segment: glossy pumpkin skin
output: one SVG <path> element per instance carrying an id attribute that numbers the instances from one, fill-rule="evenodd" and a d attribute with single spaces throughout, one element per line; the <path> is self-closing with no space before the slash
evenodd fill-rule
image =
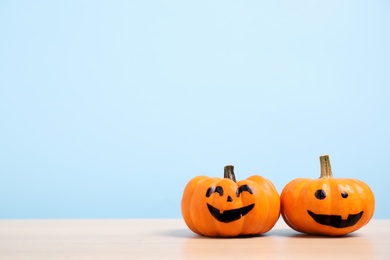
<path id="1" fill-rule="evenodd" d="M 182 214 L 185 222 L 190 229 L 195 233 L 206 236 L 215 237 L 234 237 L 242 235 L 254 235 L 264 233 L 268 231 L 274 226 L 278 219 L 280 214 L 280 199 L 277 191 L 273 184 L 268 180 L 260 176 L 255 175 L 243 180 L 236 182 L 228 178 L 212 178 L 205 176 L 198 176 L 189 181 L 184 190 L 181 205 Z"/>
<path id="2" fill-rule="evenodd" d="M 285 186 L 281 194 L 281 214 L 286 223 L 295 230 L 303 233 L 332 236 L 341 236 L 355 231 L 367 224 L 370 220 L 374 213 L 375 202 L 374 195 L 369 186 L 360 180 L 344 178 L 335 178 L 331 175 L 321 177 L 318 179 L 299 178 L 292 181 Z"/>

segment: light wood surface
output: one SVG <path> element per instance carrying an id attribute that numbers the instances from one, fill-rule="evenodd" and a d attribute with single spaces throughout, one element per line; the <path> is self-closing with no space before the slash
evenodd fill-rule
<path id="1" fill-rule="evenodd" d="M 261 236 L 246 238 L 209 238 L 196 235 L 189 230 L 181 219 L 130 219 L 126 220 L 0 220 L 0 260 L 15 259 L 126 259 L 253 259 L 361 259 L 390 259 L 390 220 L 373 220 L 361 229 L 346 237 L 334 238 L 303 235 L 288 228 L 281 218 L 271 231 Z"/>

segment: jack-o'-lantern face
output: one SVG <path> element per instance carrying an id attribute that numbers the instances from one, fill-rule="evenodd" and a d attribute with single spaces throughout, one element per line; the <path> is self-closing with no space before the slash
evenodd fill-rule
<path id="1" fill-rule="evenodd" d="M 208 203 L 207 204 L 208 209 L 211 215 L 216 219 L 221 222 L 227 223 L 238 220 L 247 214 L 255 207 L 255 203 L 250 204 L 242 206 L 242 202 L 238 202 L 240 201 L 242 196 L 240 195 L 244 192 L 246 192 L 253 196 L 252 188 L 246 184 L 238 187 L 234 193 L 235 194 L 227 194 L 226 188 L 230 191 L 233 190 L 229 187 L 225 187 L 225 191 L 223 186 L 213 186 L 208 188 L 206 193 L 206 197 L 208 198 L 212 197 L 214 203 L 217 202 L 220 206 L 225 207 L 225 211 Z M 215 196 L 219 197 L 221 198 L 215 198 Z"/>
<path id="2" fill-rule="evenodd" d="M 313 206 L 317 209 L 307 210 L 307 212 L 313 220 L 317 223 L 321 225 L 330 226 L 336 228 L 347 228 L 356 225 L 364 214 L 364 210 L 362 210 L 360 203 L 356 203 L 356 201 L 360 201 L 355 197 L 360 197 L 349 185 L 346 187 L 336 184 L 333 193 L 332 191 L 332 187 L 327 187 L 330 189 L 326 189 L 325 185 L 319 189 L 316 190 L 313 194 Z M 331 212 L 324 213 L 324 209 L 326 208 L 326 204 L 331 197 L 335 205 L 332 208 Z"/>
<path id="3" fill-rule="evenodd" d="M 184 191 L 181 205 L 183 217 L 188 227 L 195 233 L 207 236 L 213 236 L 232 237 L 240 235 L 248 235 L 261 234 L 270 230 L 279 218 L 280 210 L 280 200 L 276 189 L 270 181 L 260 176 L 256 175 L 250 177 L 244 180 L 236 181 L 225 174 L 225 178 L 212 178 L 205 176 L 199 176 L 192 179 L 187 185 Z"/>

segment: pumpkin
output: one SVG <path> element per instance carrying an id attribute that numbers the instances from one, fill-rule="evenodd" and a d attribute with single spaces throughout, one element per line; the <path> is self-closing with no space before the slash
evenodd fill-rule
<path id="1" fill-rule="evenodd" d="M 319 179 L 298 178 L 288 183 L 283 189 L 280 197 L 281 201 L 281 214 L 285 222 L 293 229 L 299 232 L 311 234 L 334 236 L 342 236 L 357 230 L 367 224 L 373 216 L 375 204 L 374 196 L 369 186 L 360 180 L 347 178 L 334 178 L 332 172 L 328 154 L 320 157 L 321 174 Z"/>
<path id="2" fill-rule="evenodd" d="M 268 231 L 274 226 L 278 219 L 280 214 L 280 200 L 279 195 L 275 187 L 270 181 L 259 175 L 255 175 L 243 180 L 236 182 L 233 165 L 227 165 L 224 169 L 224 178 L 213 178 L 205 176 L 199 176 L 195 177 L 189 181 L 184 190 L 181 205 L 182 216 L 189 229 L 195 233 L 201 235 L 213 237 L 233 237 L 245 235 L 254 235 L 264 233 Z"/>

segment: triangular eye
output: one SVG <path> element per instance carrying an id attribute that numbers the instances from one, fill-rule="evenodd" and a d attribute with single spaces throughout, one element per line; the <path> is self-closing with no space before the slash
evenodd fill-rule
<path id="1" fill-rule="evenodd" d="M 206 192 L 206 197 L 210 197 L 213 193 L 217 192 L 220 196 L 223 196 L 223 188 L 220 186 L 216 186 L 218 187 L 209 187 L 207 191 Z"/>
<path id="2" fill-rule="evenodd" d="M 253 194 L 253 190 L 247 185 L 243 185 L 239 187 L 236 192 L 237 197 L 240 197 L 240 194 L 244 191 L 246 191 L 250 193 L 251 194 Z"/>

